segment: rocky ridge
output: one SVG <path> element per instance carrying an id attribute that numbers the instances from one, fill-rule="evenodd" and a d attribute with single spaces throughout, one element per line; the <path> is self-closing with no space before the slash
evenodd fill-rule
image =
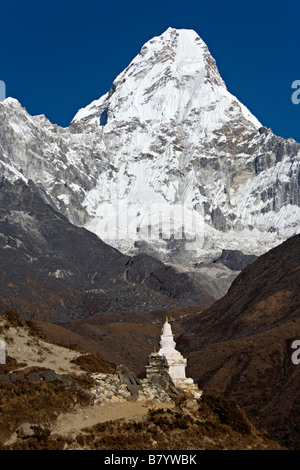
<path id="1" fill-rule="evenodd" d="M 204 302 L 205 306 L 210 304 L 213 299 L 201 286 L 201 280 L 190 277 L 188 273 L 180 272 L 156 259 L 147 255 L 126 256 L 102 241 L 94 234 L 82 227 L 77 227 L 45 201 L 44 197 L 33 183 L 29 185 L 22 181 L 12 183 L 3 179 L 0 188 L 0 260 L 5 269 L 0 280 L 0 313 L 10 308 L 17 309 L 23 317 L 58 322 L 87 317 L 99 313 L 112 313 L 145 312 L 177 306 Z"/>
<path id="2" fill-rule="evenodd" d="M 268 252 L 243 269 L 234 281 L 227 294 L 203 312 L 185 321 L 185 331 L 176 342 L 188 357 L 188 374 L 195 377 L 200 387 L 208 393 L 220 393 L 235 401 L 246 411 L 252 422 L 267 429 L 273 437 L 290 449 L 300 449 L 299 422 L 299 388 L 300 372 L 299 365 L 292 360 L 293 342 L 300 338 L 300 235 L 296 235 Z"/>
<path id="3" fill-rule="evenodd" d="M 169 28 L 165 33 L 148 41 L 126 69 L 117 77 L 108 93 L 78 112 L 67 129 L 52 124 L 43 116 L 30 116 L 15 99 L 9 98 L 0 104 L 0 164 L 2 175 L 11 180 L 22 179 L 27 185 L 32 179 L 47 202 L 63 214 L 73 223 L 87 228 L 126 254 L 135 254 L 149 249 L 161 260 L 188 266 L 208 251 L 221 253 L 222 249 L 241 249 L 244 253 L 260 254 L 298 232 L 300 215 L 299 202 L 299 144 L 292 140 L 275 136 L 270 129 L 266 129 L 228 90 L 206 45 L 194 31 Z"/>

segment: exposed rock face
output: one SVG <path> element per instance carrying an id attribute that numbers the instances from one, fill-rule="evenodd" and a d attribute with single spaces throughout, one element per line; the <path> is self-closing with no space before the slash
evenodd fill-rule
<path id="1" fill-rule="evenodd" d="M 286 140 L 274 135 L 271 130 L 263 127 L 257 120 L 237 99 L 229 93 L 205 44 L 195 31 L 169 29 L 163 34 L 147 42 L 140 52 L 114 82 L 109 92 L 77 113 L 69 128 L 64 129 L 52 124 L 43 116 L 30 116 L 15 99 L 9 98 L 0 104 L 0 168 L 3 175 L 11 180 L 19 178 L 28 184 L 31 179 L 39 189 L 45 200 L 67 217 L 74 224 L 83 225 L 110 244 L 131 255 L 144 250 L 164 261 L 188 265 L 206 251 L 227 249 L 259 254 L 298 232 L 300 216 L 299 202 L 299 144 L 291 139 Z"/>
<path id="2" fill-rule="evenodd" d="M 293 235 L 298 230 L 294 220 L 295 212 L 299 215 L 299 144 L 291 140 L 285 140 L 274 136 L 270 129 L 263 128 L 254 116 L 233 96 L 228 92 L 207 47 L 195 32 L 169 28 L 164 34 L 149 41 L 127 68 L 115 80 L 109 93 L 77 113 L 73 122 L 99 125 L 99 118 L 105 110 L 105 125 L 101 125 L 107 154 L 113 156 L 117 162 L 119 189 L 132 202 L 139 203 L 142 192 L 146 190 L 146 198 L 167 212 L 167 206 L 179 204 L 193 208 L 198 214 L 197 222 L 205 233 L 198 235 L 198 248 L 225 248 L 240 248 L 252 252 L 264 252 L 264 242 L 258 240 L 266 237 L 267 244 L 276 242 L 271 233 L 277 231 L 277 238 Z M 185 220 L 185 234 L 193 235 L 192 226 Z M 92 230 L 102 230 L 96 219 L 89 224 Z M 117 149 L 111 145 L 116 135 L 118 139 Z M 181 223 L 174 218 L 175 233 Z M 227 235 L 232 228 L 234 233 Z M 152 222 L 156 222 L 153 213 Z M 110 184 L 108 190 L 113 192 Z M 242 236 L 243 240 L 235 241 Z"/>
<path id="3" fill-rule="evenodd" d="M 300 235 L 296 235 L 268 252 L 246 267 L 235 279 L 227 294 L 198 316 L 194 317 L 192 321 L 188 320 L 186 326 L 186 332 L 179 340 L 181 347 L 187 347 L 191 350 L 216 342 L 237 339 L 254 334 L 262 333 L 282 324 L 294 321 L 298 318 L 300 313 L 299 309 Z"/>
<path id="4" fill-rule="evenodd" d="M 222 252 L 221 256 L 214 261 L 214 263 L 221 263 L 228 268 L 233 271 L 240 271 L 253 262 L 257 259 L 257 256 L 253 255 L 246 255 L 241 252 L 242 251 L 236 250 L 222 250 Z"/>
<path id="5" fill-rule="evenodd" d="M 294 352 L 293 341 L 300 339 L 300 235 L 296 235 L 268 252 L 246 267 L 235 280 L 227 294 L 204 312 L 185 322 L 185 331 L 176 342 L 188 357 L 188 373 L 198 381 L 204 392 L 222 394 L 234 400 L 245 409 L 252 422 L 265 429 L 283 445 L 291 449 L 299 449 L 300 435 L 299 436 L 300 370 L 299 365 L 293 363 L 292 358 Z"/>
<path id="6" fill-rule="evenodd" d="M 146 255 L 139 255 L 138 260 L 125 255 L 101 241 L 97 236 L 84 228 L 73 225 L 63 216 L 46 203 L 33 183 L 29 186 L 23 182 L 19 181 L 13 184 L 4 180 L 0 189 L 0 261 L 3 268 L 0 283 L 0 308 L 17 308 L 25 317 L 49 321 L 61 321 L 82 318 L 101 312 L 120 313 L 131 311 L 143 312 L 183 305 L 201 303 L 201 298 L 206 302 L 213 300 L 184 274 Z"/>

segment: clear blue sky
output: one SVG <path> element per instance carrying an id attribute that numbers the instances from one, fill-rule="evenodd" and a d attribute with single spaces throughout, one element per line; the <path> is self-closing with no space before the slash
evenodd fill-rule
<path id="1" fill-rule="evenodd" d="M 300 143 L 300 105 L 294 105 L 291 100 L 292 90 L 291 85 L 294 80 L 300 80 L 300 1 L 255 0 L 246 2 L 241 0 L 214 1 L 190 0 L 113 1 L 89 0 L 0 0 L 0 30 L 1 46 L 0 77 L 6 84 L 7 95 L 18 99 L 30 114 L 44 114 L 52 122 L 67 127 L 79 108 L 85 106 L 108 91 L 114 79 L 132 60 L 146 41 L 162 33 L 169 27 L 194 29 L 206 43 L 230 92 L 237 96 L 264 125 L 271 128 L 276 134 L 286 138 L 292 137 Z"/>

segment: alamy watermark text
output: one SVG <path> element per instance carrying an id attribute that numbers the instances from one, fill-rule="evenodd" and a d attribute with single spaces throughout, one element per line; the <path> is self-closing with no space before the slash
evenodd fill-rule
<path id="1" fill-rule="evenodd" d="M 291 88 L 296 90 L 292 93 L 291 99 L 293 104 L 298 105 L 300 102 L 300 80 L 296 80 L 294 81 L 293 82 Z"/>
<path id="2" fill-rule="evenodd" d="M 0 102 L 4 100 L 5 100 L 6 96 L 6 86 L 4 81 L 0 80 Z"/>
<path id="3" fill-rule="evenodd" d="M 292 349 L 295 349 L 291 357 L 292 362 L 296 365 L 300 364 L 300 340 L 294 340 L 291 346 Z"/>

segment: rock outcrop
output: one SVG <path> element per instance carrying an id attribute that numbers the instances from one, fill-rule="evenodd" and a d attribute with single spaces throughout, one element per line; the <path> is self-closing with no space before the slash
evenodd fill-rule
<path id="1" fill-rule="evenodd" d="M 258 255 L 298 232 L 300 219 L 299 182 L 300 145 L 292 139 L 283 139 L 264 127 L 238 99 L 230 94 L 206 45 L 194 31 L 169 28 L 165 33 L 148 41 L 129 65 L 114 81 L 108 93 L 78 112 L 67 129 L 52 124 L 43 116 L 30 116 L 17 100 L 9 98 L 0 103 L 0 173 L 12 181 L 19 179 L 29 185 L 32 180 L 44 199 L 73 223 L 87 228 L 109 244 L 130 255 L 146 250 L 162 260 L 187 266 L 205 252 L 224 249 L 237 250 Z"/>
<path id="2" fill-rule="evenodd" d="M 11 183 L 4 179 L 0 188 L 0 263 L 4 267 L 0 281 L 0 308 L 4 311 L 10 307 L 21 312 L 23 317 L 58 322 L 87 317 L 100 312 L 123 313 L 129 310 L 139 312 L 199 303 L 211 304 L 213 298 L 188 276 L 147 255 L 132 257 L 124 255 L 114 248 L 104 243 L 94 234 L 84 228 L 73 225 L 66 218 L 47 203 L 37 187 L 32 182 L 30 186 L 21 181 Z"/>

